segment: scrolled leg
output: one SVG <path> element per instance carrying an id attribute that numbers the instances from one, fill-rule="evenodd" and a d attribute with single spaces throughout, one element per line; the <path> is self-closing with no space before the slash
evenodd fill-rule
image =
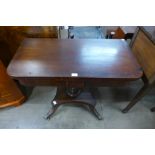
<path id="1" fill-rule="evenodd" d="M 56 95 L 53 100 L 52 102 L 52 106 L 48 113 L 47 114 L 44 118 L 48 120 L 52 117 L 57 109 L 60 105 L 65 104 L 72 103 L 78 105 L 84 105 L 82 106 L 87 105 L 85 106 L 89 107 L 90 111 L 100 120 L 104 119 L 102 117 L 95 108 L 96 102 L 95 98 L 93 97 L 91 92 L 90 91 L 90 90 L 81 91 L 84 89 L 71 87 L 64 88 L 66 87 L 58 87 Z"/>
<path id="2" fill-rule="evenodd" d="M 103 118 L 100 114 L 96 109 L 94 106 L 90 105 L 89 108 L 94 115 L 99 119 L 97 120 L 103 120 Z"/>
<path id="3" fill-rule="evenodd" d="M 44 118 L 47 120 L 49 120 L 53 115 L 59 106 L 59 105 L 54 99 L 51 104 L 52 104 L 52 107 L 51 108 Z"/>

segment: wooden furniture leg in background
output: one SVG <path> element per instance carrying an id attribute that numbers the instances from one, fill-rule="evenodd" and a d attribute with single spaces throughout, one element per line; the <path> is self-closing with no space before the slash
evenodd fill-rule
<path id="1" fill-rule="evenodd" d="M 138 61 L 140 65 L 142 70 L 143 70 L 143 74 L 142 79 L 144 83 L 144 85 L 137 94 L 127 106 L 126 108 L 121 111 L 125 113 L 127 112 L 143 97 L 147 94 L 147 93 L 155 84 L 155 51 L 155 39 L 154 37 L 155 27 L 149 27 L 145 26 L 143 27 L 137 27 L 132 40 L 130 44 L 130 46 L 132 50 L 134 55 Z M 151 111 L 155 111 L 155 107 L 154 106 L 151 110 Z M 125 28 L 124 26 L 123 28 Z"/>
<path id="2" fill-rule="evenodd" d="M 0 60 L 0 108 L 2 108 L 10 106 L 17 106 L 21 104 L 25 101 L 25 97 L 15 83 L 7 74 L 6 71 L 6 69 Z"/>
<path id="3" fill-rule="evenodd" d="M 145 96 L 145 95 L 151 88 L 151 86 L 147 84 L 145 84 L 139 91 L 136 95 L 127 106 L 127 107 L 122 110 L 123 113 L 127 113 L 141 98 Z"/>

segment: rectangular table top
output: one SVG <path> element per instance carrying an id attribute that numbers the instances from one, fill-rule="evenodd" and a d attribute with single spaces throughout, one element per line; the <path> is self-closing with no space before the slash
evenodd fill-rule
<path id="1" fill-rule="evenodd" d="M 139 78 L 143 75 L 141 69 L 128 45 L 124 40 L 110 39 L 61 39 L 39 38 L 26 38 L 22 43 L 17 51 L 17 52 L 9 65 L 7 70 L 9 75 L 13 77 L 13 78 L 32 77 L 40 78 L 44 77 L 57 78 L 62 78 L 78 76 L 80 78 L 99 78 L 108 79 L 106 78 L 115 79 L 129 79 L 134 80 Z"/>

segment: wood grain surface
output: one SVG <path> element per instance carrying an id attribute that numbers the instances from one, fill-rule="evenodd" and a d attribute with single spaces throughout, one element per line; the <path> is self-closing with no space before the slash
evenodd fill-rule
<path id="1" fill-rule="evenodd" d="M 152 78 L 155 74 L 155 45 L 144 32 L 140 30 L 139 32 L 138 30 L 138 33 L 132 46 L 132 49 L 138 61 L 142 67 L 146 76 L 148 80 Z"/>
<path id="2" fill-rule="evenodd" d="M 66 39 L 61 40 L 57 39 L 29 38 L 23 41 L 17 52 L 15 56 L 11 62 L 8 68 L 8 74 L 16 79 L 21 79 L 27 83 L 30 81 L 37 85 L 38 79 L 43 86 L 44 80 L 48 80 L 47 84 L 48 86 L 48 81 L 52 86 L 52 80 L 55 80 L 55 82 L 60 83 L 60 81 L 69 80 L 70 82 L 77 83 L 74 81 L 81 80 L 86 80 L 90 81 L 95 80 L 100 83 L 106 80 L 113 82 L 114 81 L 130 81 L 138 79 L 142 76 L 142 72 L 140 67 L 132 53 L 128 45 L 125 41 L 121 40 L 93 39 Z M 72 73 L 76 73 L 78 75 L 76 77 L 72 76 Z"/>

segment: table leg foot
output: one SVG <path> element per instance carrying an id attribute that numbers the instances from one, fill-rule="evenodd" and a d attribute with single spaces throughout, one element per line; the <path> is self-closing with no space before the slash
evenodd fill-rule
<path id="1" fill-rule="evenodd" d="M 123 108 L 122 113 L 126 113 L 130 110 L 125 109 L 124 110 Z"/>
<path id="2" fill-rule="evenodd" d="M 103 120 L 103 118 L 100 114 L 96 109 L 94 106 L 89 106 L 89 107 L 91 111 L 98 119 L 99 120 Z"/>
<path id="3" fill-rule="evenodd" d="M 56 104 L 58 103 L 54 100 L 51 102 L 52 106 L 49 111 L 44 118 L 47 120 L 51 120 L 50 119 L 56 111 L 58 107 L 60 104 Z"/>
<path id="4" fill-rule="evenodd" d="M 122 111 L 123 113 L 127 113 L 142 97 L 144 97 L 145 94 L 151 89 L 150 85 L 146 85 L 146 83 L 139 91 L 136 95 L 130 102 Z"/>
<path id="5" fill-rule="evenodd" d="M 153 107 L 152 109 L 151 107 L 151 112 L 155 112 L 155 107 Z"/>

